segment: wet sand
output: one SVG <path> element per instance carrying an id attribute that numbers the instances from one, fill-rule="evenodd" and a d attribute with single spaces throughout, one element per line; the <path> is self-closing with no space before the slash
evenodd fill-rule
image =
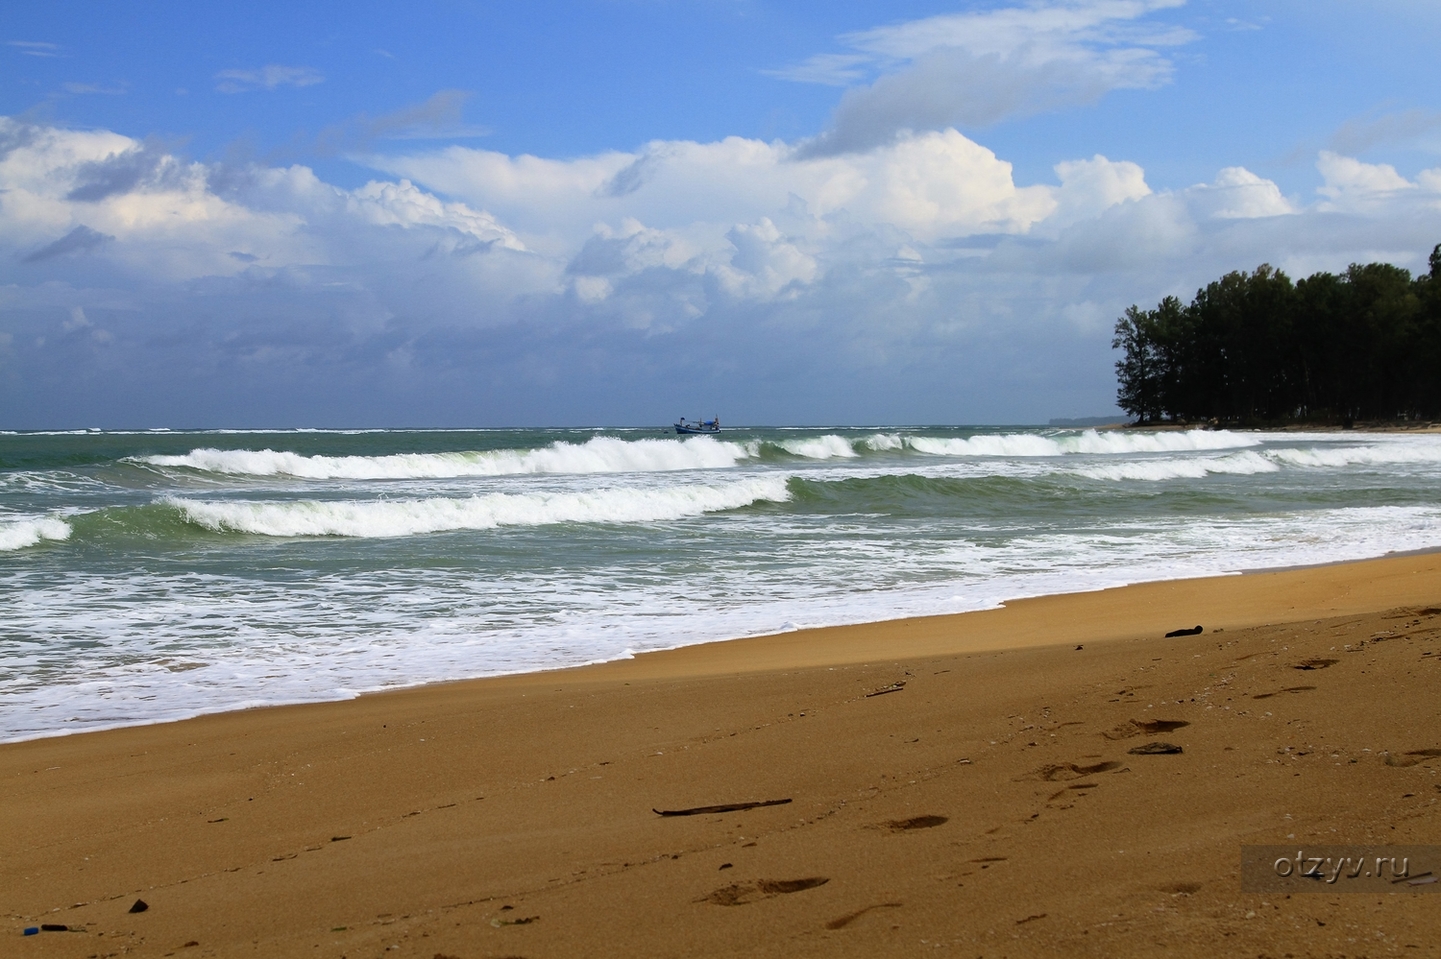
<path id="1" fill-rule="evenodd" d="M 1441 554 L 1424 554 L 1336 566 L 1150 585 L 1016 602 L 1001 610 L 796 633 L 681 649 L 603 666 L 405 690 L 336 703 L 254 710 L 168 724 L 0 746 L 0 868 L 6 956 L 498 957 L 963 955 L 1004 956 L 1431 955 L 1441 937 L 1441 899 L 1419 894 L 1246 894 L 1239 887 L 1242 843 L 1441 843 Z M 665 818 L 654 811 L 786 799 L 787 804 Z M 1181 753 L 1136 756 L 1130 749 L 1157 740 L 1181 746 Z M 22 929 L 44 923 L 72 927 L 23 938 Z M 1199 624 L 1203 634 L 1163 639 L 1165 631 Z"/>

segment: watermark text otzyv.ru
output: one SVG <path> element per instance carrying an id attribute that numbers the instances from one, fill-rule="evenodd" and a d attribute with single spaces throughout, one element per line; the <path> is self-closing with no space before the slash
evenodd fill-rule
<path id="1" fill-rule="evenodd" d="M 1316 846 L 1280 845 L 1242 846 L 1242 890 L 1249 892 L 1366 892 L 1437 892 L 1441 888 L 1441 845 L 1320 845 Z"/>

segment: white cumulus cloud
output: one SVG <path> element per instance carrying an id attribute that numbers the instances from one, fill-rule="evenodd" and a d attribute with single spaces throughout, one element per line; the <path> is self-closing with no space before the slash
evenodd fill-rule
<path id="1" fill-rule="evenodd" d="M 1071 395 L 1103 410 L 1113 394 L 1107 326 L 1128 304 L 1181 295 L 1224 272 L 1270 262 L 1296 275 L 1377 258 L 1418 269 L 1441 236 L 1441 168 L 1411 175 L 1330 152 L 1318 157 L 1319 193 L 1309 201 L 1284 196 L 1277 184 L 1238 165 L 1219 170 L 1211 181 L 1177 190 L 1156 186 L 1138 163 L 1105 156 L 1060 159 L 1042 182 L 1020 182 L 1008 161 L 953 128 L 907 133 L 869 151 L 816 156 L 791 144 L 734 137 L 712 142 L 658 141 L 637 149 L 560 160 L 454 147 L 366 159 L 377 173 L 354 189 L 327 183 L 306 166 L 231 165 L 190 161 L 164 145 L 105 131 L 63 129 L 0 118 L 0 381 L 8 411 L 88 400 L 98 412 L 116 395 L 155 411 L 199 409 L 197 396 L 263 420 L 267 411 L 393 416 L 399 422 L 634 421 L 644 405 L 704 388 L 735 396 L 736 415 L 753 401 L 757 418 L 928 420 L 1045 417 L 1047 397 Z"/>
<path id="2" fill-rule="evenodd" d="M 313 68 L 270 64 L 256 69 L 232 69 L 220 71 L 215 75 L 217 91 L 228 93 L 238 93 L 259 90 L 273 91 L 283 86 L 302 88 L 324 82 L 323 74 Z"/>
<path id="3" fill-rule="evenodd" d="M 849 85 L 869 74 L 876 77 L 871 84 L 851 89 L 839 103 L 830 129 L 803 147 L 815 155 L 871 149 L 906 131 L 983 126 L 1005 119 L 1069 105 L 1091 103 L 1114 89 L 1151 89 L 1169 81 L 1175 66 L 1162 51 L 1197 39 L 1192 31 L 1147 20 L 1154 12 L 1183 5 L 1184 0 L 1052 0 L 987 10 L 939 15 L 848 34 L 839 39 L 852 52 L 820 54 L 771 74 L 795 81 Z"/>

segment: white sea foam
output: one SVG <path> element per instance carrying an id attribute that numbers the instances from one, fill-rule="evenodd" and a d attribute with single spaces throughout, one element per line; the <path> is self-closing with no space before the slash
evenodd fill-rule
<path id="1" fill-rule="evenodd" d="M 822 460 L 837 458 L 856 458 L 858 454 L 848 439 L 832 434 L 811 438 L 781 441 L 777 445 L 791 454 L 811 459 Z"/>
<path id="2" fill-rule="evenodd" d="M 1405 443 L 1336 447 L 1288 448 L 1269 450 L 1267 455 L 1287 465 L 1318 468 L 1342 468 L 1350 466 L 1377 466 L 1419 464 L 1441 464 L 1441 438 L 1417 438 Z"/>
<path id="3" fill-rule="evenodd" d="M 1420 434 L 1016 431 L 1005 434 L 873 426 L 862 429 L 760 431 L 689 440 L 569 431 L 442 439 L 448 447 L 511 446 L 507 453 L 404 455 L 415 439 L 378 435 L 345 448 L 373 456 L 337 457 L 331 441 L 270 435 L 236 441 L 255 448 L 223 454 L 220 470 L 183 456 L 150 468 L 72 465 L 65 438 L 59 459 L 31 473 L 0 473 L 0 538 L 28 529 L 18 547 L 1 539 L 0 591 L 10 643 L 0 650 L 0 740 L 148 722 L 259 704 L 342 698 L 381 687 L 579 664 L 672 646 L 794 628 L 992 607 L 1009 598 L 1102 588 L 1128 582 L 1333 561 L 1441 546 L 1441 437 Z M 959 509 L 951 485 L 845 482 L 887 476 L 949 478 L 1009 477 L 1020 482 L 977 485 Z M 148 436 L 123 448 L 137 456 L 162 448 L 199 454 L 209 438 Z M 663 473 L 671 453 L 692 470 L 697 449 L 725 452 L 718 472 Z M 735 508 L 788 499 L 786 480 L 794 476 L 816 488 L 781 507 Z M 276 456 L 335 482 L 295 482 Z M 1159 479 L 1167 490 L 1219 494 L 1155 497 Z M 45 546 L 67 534 L 86 548 Z"/>
<path id="4" fill-rule="evenodd" d="M 1059 456 L 1065 452 L 1054 439 L 1033 434 L 1003 434 L 999 435 L 981 435 L 965 438 L 960 437 L 940 438 L 921 436 L 905 436 L 905 443 L 912 449 L 925 454 L 952 456 L 1021 456 L 1025 457 L 1044 456 Z"/>
<path id="5" fill-rule="evenodd" d="M 34 546 L 44 541 L 63 541 L 70 537 L 72 530 L 70 525 L 57 517 L 49 516 L 38 517 L 30 516 L 0 516 L 0 552 L 7 552 Z"/>
<path id="6" fill-rule="evenodd" d="M 1066 452 L 1090 454 L 1124 454 L 1210 451 L 1258 446 L 1264 441 L 1260 435 L 1219 430 L 1200 430 L 1148 432 L 1099 431 L 1087 430 L 1078 435 L 1058 438 L 1058 442 Z"/>
<path id="7" fill-rule="evenodd" d="M 1044 436 L 1030 433 L 979 435 L 963 438 L 904 437 L 906 444 L 919 452 L 936 455 L 967 456 L 1053 457 L 1074 454 L 1124 455 L 1142 453 L 1191 452 L 1230 449 L 1260 445 L 1261 436 L 1223 431 L 1198 430 L 1149 433 L 1087 430 L 1075 435 Z"/>
<path id="8" fill-rule="evenodd" d="M 901 435 L 896 433 L 878 433 L 866 438 L 863 444 L 870 450 L 880 452 L 896 451 L 904 448 L 905 444 Z"/>
<path id="9" fill-rule="evenodd" d="M 375 480 L 380 479 L 429 479 L 551 473 L 586 474 L 728 468 L 755 454 L 755 445 L 719 441 L 711 437 L 626 440 L 600 435 L 580 444 L 559 441 L 540 449 L 394 454 L 379 456 L 342 456 L 304 455 L 286 451 L 198 449 L 182 455 L 152 455 L 139 460 L 153 466 L 185 468 L 220 474 L 258 476 L 288 476 L 307 479 Z"/>
<path id="10" fill-rule="evenodd" d="M 125 578 L 90 570 L 26 585 L 26 603 L 16 605 L 8 625 L 21 636 L 67 636 L 73 641 L 18 643 L 0 676 L 0 741 L 159 721 L 259 705 L 349 698 L 361 692 L 424 682 L 578 665 L 683 644 L 812 626 L 991 608 L 1008 599 L 1098 589 L 1152 579 L 1224 574 L 1246 568 L 1331 561 L 1437 545 L 1441 509 L 1378 507 L 1217 519 L 1171 516 L 1132 530 L 1106 527 L 1020 535 L 1000 545 L 959 537 L 930 545 L 909 535 L 874 545 L 876 563 L 863 563 L 846 542 L 817 540 L 799 564 L 712 566 L 705 577 L 711 602 L 675 604 L 675 569 L 635 567 L 623 588 L 605 571 L 582 576 L 562 567 L 534 574 L 485 576 L 448 568 L 382 569 L 303 579 L 138 572 Z"/>
<path id="11" fill-rule="evenodd" d="M 1247 450 L 1238 453 L 1217 457 L 1185 458 L 1155 458 L 1103 463 L 1077 468 L 1074 473 L 1096 479 L 1158 481 L 1186 478 L 1198 479 L 1210 474 L 1251 475 L 1278 471 L 1280 466 L 1256 451 Z"/>
<path id="12" fill-rule="evenodd" d="M 587 492 L 481 495 L 462 498 L 439 497 L 396 500 L 341 501 L 307 500 L 283 502 L 166 498 L 190 522 L 216 531 L 239 532 L 278 537 L 323 536 L 386 538 L 459 530 L 482 530 L 505 526 L 535 526 L 565 523 L 639 523 L 678 519 L 743 507 L 760 501 L 783 502 L 790 498 L 785 477 L 778 475 L 719 485 L 693 485 L 646 489 L 609 489 Z"/>

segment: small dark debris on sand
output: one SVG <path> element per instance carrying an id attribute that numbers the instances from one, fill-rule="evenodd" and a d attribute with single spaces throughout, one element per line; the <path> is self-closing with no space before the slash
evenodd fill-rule
<path id="1" fill-rule="evenodd" d="M 1339 662 L 1339 659 L 1329 658 L 1313 658 L 1302 662 L 1294 666 L 1295 669 L 1302 670 L 1315 670 L 1327 668 Z"/>
<path id="2" fill-rule="evenodd" d="M 1186 636 L 1199 635 L 1203 633 L 1203 628 L 1200 624 L 1193 627 L 1174 630 L 1166 633 L 1164 638 L 1172 638 Z"/>
<path id="3" fill-rule="evenodd" d="M 128 911 L 131 914 L 143 913 L 149 909 L 149 905 L 142 899 L 137 899 Z"/>
<path id="4" fill-rule="evenodd" d="M 1166 755 L 1181 754 L 1183 750 L 1181 746 L 1165 742 L 1156 741 L 1132 748 L 1127 753 L 1134 755 Z"/>
<path id="5" fill-rule="evenodd" d="M 723 804 L 672 810 L 652 809 L 655 814 L 666 817 L 700 815 L 721 813 L 788 804 L 792 802 L 791 797 L 771 800 Z"/>

